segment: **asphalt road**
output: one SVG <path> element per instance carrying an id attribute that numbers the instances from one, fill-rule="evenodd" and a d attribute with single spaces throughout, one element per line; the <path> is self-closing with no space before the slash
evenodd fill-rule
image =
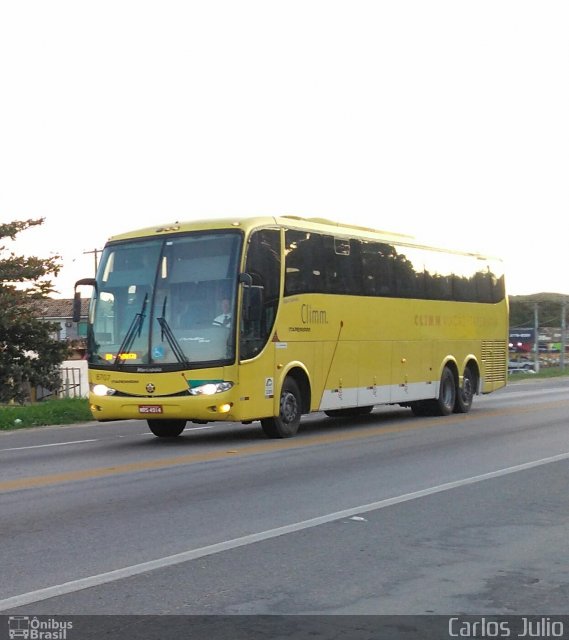
<path id="1" fill-rule="evenodd" d="M 319 413 L 306 418 L 296 439 L 274 441 L 264 438 L 259 425 L 208 425 L 187 429 L 179 439 L 162 442 L 151 435 L 142 421 L 45 428 L 0 434 L 0 610 L 4 614 L 446 614 L 569 614 L 569 379 L 515 383 L 500 392 L 475 400 L 471 413 L 443 418 L 414 418 L 409 410 L 393 407 L 381 408 L 365 418 L 332 420 Z"/>

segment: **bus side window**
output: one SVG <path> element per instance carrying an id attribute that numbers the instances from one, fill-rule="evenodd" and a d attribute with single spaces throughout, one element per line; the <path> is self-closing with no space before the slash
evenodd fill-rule
<path id="1" fill-rule="evenodd" d="M 360 241 L 361 271 L 361 294 L 368 296 L 389 296 L 394 295 L 393 268 L 396 253 L 394 247 L 390 245 L 377 242 L 362 240 Z"/>
<path id="2" fill-rule="evenodd" d="M 408 247 L 397 247 L 398 253 L 394 262 L 394 276 L 396 293 L 397 297 L 421 299 L 425 297 L 424 282 L 425 284 L 423 257 L 423 253 L 421 250 Z"/>
<path id="3" fill-rule="evenodd" d="M 359 242 L 349 239 L 323 235 L 322 240 L 322 248 L 316 255 L 320 255 L 324 265 L 324 274 L 326 283 L 324 291 L 327 293 L 351 295 L 362 295 L 360 258 L 359 253 Z"/>
<path id="4" fill-rule="evenodd" d="M 327 292 L 327 284 L 326 279 L 327 265 L 321 236 L 316 233 L 310 233 L 293 230 L 286 230 L 286 263 L 285 296 L 303 293 L 322 293 Z"/>

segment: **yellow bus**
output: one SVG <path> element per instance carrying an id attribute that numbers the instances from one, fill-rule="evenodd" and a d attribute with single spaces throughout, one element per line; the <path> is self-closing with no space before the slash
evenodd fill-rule
<path id="1" fill-rule="evenodd" d="M 80 285 L 92 285 L 87 338 L 91 412 L 96 420 L 146 419 L 153 434 L 166 439 L 180 435 L 188 421 L 200 424 L 215 421 L 250 423 L 259 420 L 266 435 L 274 439 L 295 436 L 302 414 L 320 411 L 331 417 L 368 414 L 376 405 L 403 405 L 419 416 L 468 412 L 475 394 L 491 392 L 507 384 L 508 307 L 501 261 L 486 256 L 425 246 L 411 237 L 319 219 L 286 216 L 184 222 L 144 229 L 111 237 L 103 249 L 96 277 L 76 282 L 75 304 L 80 303 Z"/>

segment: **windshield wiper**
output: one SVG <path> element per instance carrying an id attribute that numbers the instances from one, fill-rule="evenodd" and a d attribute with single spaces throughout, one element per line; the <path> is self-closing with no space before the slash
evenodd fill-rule
<path id="1" fill-rule="evenodd" d="M 120 355 L 129 351 L 136 337 L 140 336 L 146 313 L 145 313 L 148 300 L 148 293 L 146 293 L 140 311 L 134 317 L 122 342 L 120 346 L 114 361 L 114 365 L 117 366 L 121 359 Z"/>
<path id="2" fill-rule="evenodd" d="M 155 318 L 160 325 L 161 329 L 161 339 L 163 342 L 165 337 L 174 354 L 177 360 L 184 365 L 189 366 L 189 361 L 176 338 L 165 318 L 167 296 L 166 295 L 162 309 L 162 316 Z"/>

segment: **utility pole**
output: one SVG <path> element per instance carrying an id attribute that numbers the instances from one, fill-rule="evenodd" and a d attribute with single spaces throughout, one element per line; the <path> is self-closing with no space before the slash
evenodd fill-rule
<path id="1" fill-rule="evenodd" d="M 537 374 L 540 369 L 539 356 L 539 303 L 535 303 L 534 306 L 534 368 Z"/>
<path id="2" fill-rule="evenodd" d="M 94 275 L 96 276 L 97 271 L 98 267 L 98 256 L 100 252 L 100 250 L 96 249 L 89 251 L 84 251 L 83 254 L 85 255 L 90 254 L 94 254 Z"/>
<path id="3" fill-rule="evenodd" d="M 565 356 L 566 334 L 566 312 L 567 300 L 563 299 L 561 306 L 561 337 L 560 360 L 560 367 L 563 372 L 565 368 Z"/>

